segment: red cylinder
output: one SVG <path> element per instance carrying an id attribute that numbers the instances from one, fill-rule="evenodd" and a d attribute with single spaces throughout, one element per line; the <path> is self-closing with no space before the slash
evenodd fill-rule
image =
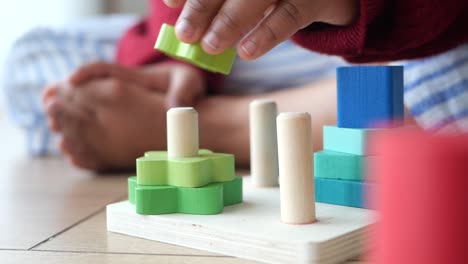
<path id="1" fill-rule="evenodd" d="M 371 202 L 378 211 L 378 221 L 372 234 L 369 245 L 371 250 L 370 260 L 374 263 L 385 264 L 413 264 L 468 263 L 468 136 L 436 136 L 417 131 L 407 131 L 405 132 L 387 133 L 374 139 L 372 145 L 380 156 L 370 169 L 370 173 L 376 177 L 378 186 L 375 193 L 371 194 Z"/>

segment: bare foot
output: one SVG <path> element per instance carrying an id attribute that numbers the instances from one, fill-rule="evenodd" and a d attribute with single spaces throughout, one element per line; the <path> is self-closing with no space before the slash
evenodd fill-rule
<path id="1" fill-rule="evenodd" d="M 79 87 L 68 87 L 64 85 L 58 85 L 50 86 L 44 94 L 44 103 L 48 117 L 48 122 L 50 129 L 61 134 L 60 147 L 67 159 L 74 165 L 81 168 L 100 171 L 107 170 L 116 170 L 133 168 L 135 164 L 135 159 L 148 150 L 155 149 L 166 149 L 165 116 L 165 99 L 161 94 L 115 78 L 103 78 L 91 81 Z"/>

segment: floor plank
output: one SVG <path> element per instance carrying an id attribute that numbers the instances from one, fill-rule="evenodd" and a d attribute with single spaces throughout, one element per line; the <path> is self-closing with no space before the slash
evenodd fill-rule
<path id="1" fill-rule="evenodd" d="M 255 263 L 248 261 L 229 257 L 189 256 L 178 256 L 139 254 L 116 254 L 72 252 L 37 251 L 0 251 L 0 259 L 2 263 L 16 264 L 31 263 L 43 264 L 56 263 L 65 263 L 69 264 L 82 263 L 110 263 L 114 264 L 127 263 L 137 263 L 141 264 L 148 263 L 185 264 L 213 264 L 217 263 L 232 264 L 244 264 Z"/>
<path id="2" fill-rule="evenodd" d="M 104 208 L 106 204 L 124 198 L 126 191 L 126 179 L 122 177 L 104 177 L 74 170 L 68 167 L 63 161 L 55 159 L 31 160 L 24 159 L 19 161 L 12 161 L 6 166 L 0 165 L 1 174 L 0 179 L 0 207 L 4 213 L 0 219 L 0 248 L 10 248 L 27 249 L 75 224 L 90 215 Z"/>
<path id="3" fill-rule="evenodd" d="M 0 206 L 2 213 L 0 219 L 0 248 L 7 249 L 28 249 L 59 233 L 89 216 L 101 210 L 109 203 L 125 197 L 126 193 L 126 176 L 98 176 L 88 172 L 77 170 L 72 168 L 59 158 L 49 158 L 35 159 L 29 158 L 25 155 L 21 134 L 5 122 L 0 119 L 0 130 L 3 134 L 0 138 L 0 172 Z"/>
<path id="4" fill-rule="evenodd" d="M 42 250 L 67 251 L 86 252 L 128 253 L 137 254 L 154 254 L 189 255 L 216 256 L 217 254 L 168 244 L 131 237 L 109 232 L 106 229 L 106 219 L 105 212 L 101 212 L 93 217 L 39 246 L 37 249 Z"/>

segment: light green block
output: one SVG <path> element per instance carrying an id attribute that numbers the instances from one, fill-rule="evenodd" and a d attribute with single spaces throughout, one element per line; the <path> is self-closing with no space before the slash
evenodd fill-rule
<path id="1" fill-rule="evenodd" d="M 176 213 L 196 214 L 205 215 L 218 214 L 222 212 L 225 206 L 241 203 L 243 198 L 242 185 L 242 177 L 236 177 L 231 181 L 220 183 L 212 183 L 200 188 L 187 188 L 171 186 L 149 186 L 135 185 L 130 183 L 135 181 L 135 177 L 129 179 L 129 193 L 134 193 L 134 202 L 130 201 L 135 207 L 137 214 L 152 215 Z M 133 186 L 133 191 L 130 190 Z"/>
<path id="2" fill-rule="evenodd" d="M 158 38 L 155 45 L 155 49 L 157 49 L 169 56 L 186 61 L 204 69 L 214 72 L 225 74 L 229 74 L 236 57 L 236 52 L 234 49 L 230 48 L 218 55 L 207 54 L 201 47 L 200 43 L 192 44 L 182 43 L 176 36 L 174 27 L 167 24 L 163 24 L 160 31 Z"/>
<path id="3" fill-rule="evenodd" d="M 370 156 L 371 155 L 376 155 L 368 146 L 369 138 L 378 133 L 384 130 L 380 129 L 361 129 L 341 128 L 334 126 L 324 126 L 323 136 L 324 144 L 324 149 L 327 150 L 346 153 L 349 154 Z"/>
<path id="4" fill-rule="evenodd" d="M 314 155 L 314 173 L 315 177 L 320 178 L 338 179 L 345 180 L 350 180 L 361 181 L 366 179 L 366 167 L 369 161 L 371 163 L 371 157 L 366 156 L 362 156 L 344 153 L 325 150 L 326 151 L 316 152 Z"/>
<path id="5" fill-rule="evenodd" d="M 162 186 L 167 185 L 192 188 L 197 187 L 201 187 L 214 182 L 224 182 L 233 180 L 235 177 L 235 159 L 233 155 L 229 154 L 214 153 L 208 150 L 199 150 L 199 157 L 179 158 L 168 158 L 167 152 L 163 151 L 155 151 L 147 152 L 144 157 L 137 159 L 137 183 L 140 185 L 157 185 Z"/>
<path id="6" fill-rule="evenodd" d="M 135 204 L 135 189 L 137 185 L 137 181 L 136 176 L 132 177 L 129 177 L 128 180 L 128 200 L 131 202 L 129 203 Z"/>

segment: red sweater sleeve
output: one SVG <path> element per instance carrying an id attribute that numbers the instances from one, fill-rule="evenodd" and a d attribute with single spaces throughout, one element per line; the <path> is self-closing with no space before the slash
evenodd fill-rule
<path id="1" fill-rule="evenodd" d="M 129 29 L 120 40 L 117 50 L 117 62 L 120 64 L 132 67 L 138 67 L 138 66 L 175 60 L 158 51 L 153 48 L 161 27 L 163 23 L 174 25 L 181 11 L 180 9 L 172 9 L 167 7 L 162 0 L 149 0 L 149 4 L 150 8 L 148 17 L 143 20 Z M 218 90 L 221 86 L 224 79 L 222 75 L 209 72 L 203 70 L 209 90 Z M 184 64 L 186 62 L 177 61 Z"/>
<path id="2" fill-rule="evenodd" d="M 293 38 L 296 43 L 308 49 L 323 53 L 341 56 L 350 62 L 358 63 L 369 62 L 377 62 L 419 58 L 442 52 L 468 41 L 468 0 L 360 0 L 360 16 L 352 25 L 344 27 L 332 26 L 321 23 L 315 23 L 297 33 Z"/>

